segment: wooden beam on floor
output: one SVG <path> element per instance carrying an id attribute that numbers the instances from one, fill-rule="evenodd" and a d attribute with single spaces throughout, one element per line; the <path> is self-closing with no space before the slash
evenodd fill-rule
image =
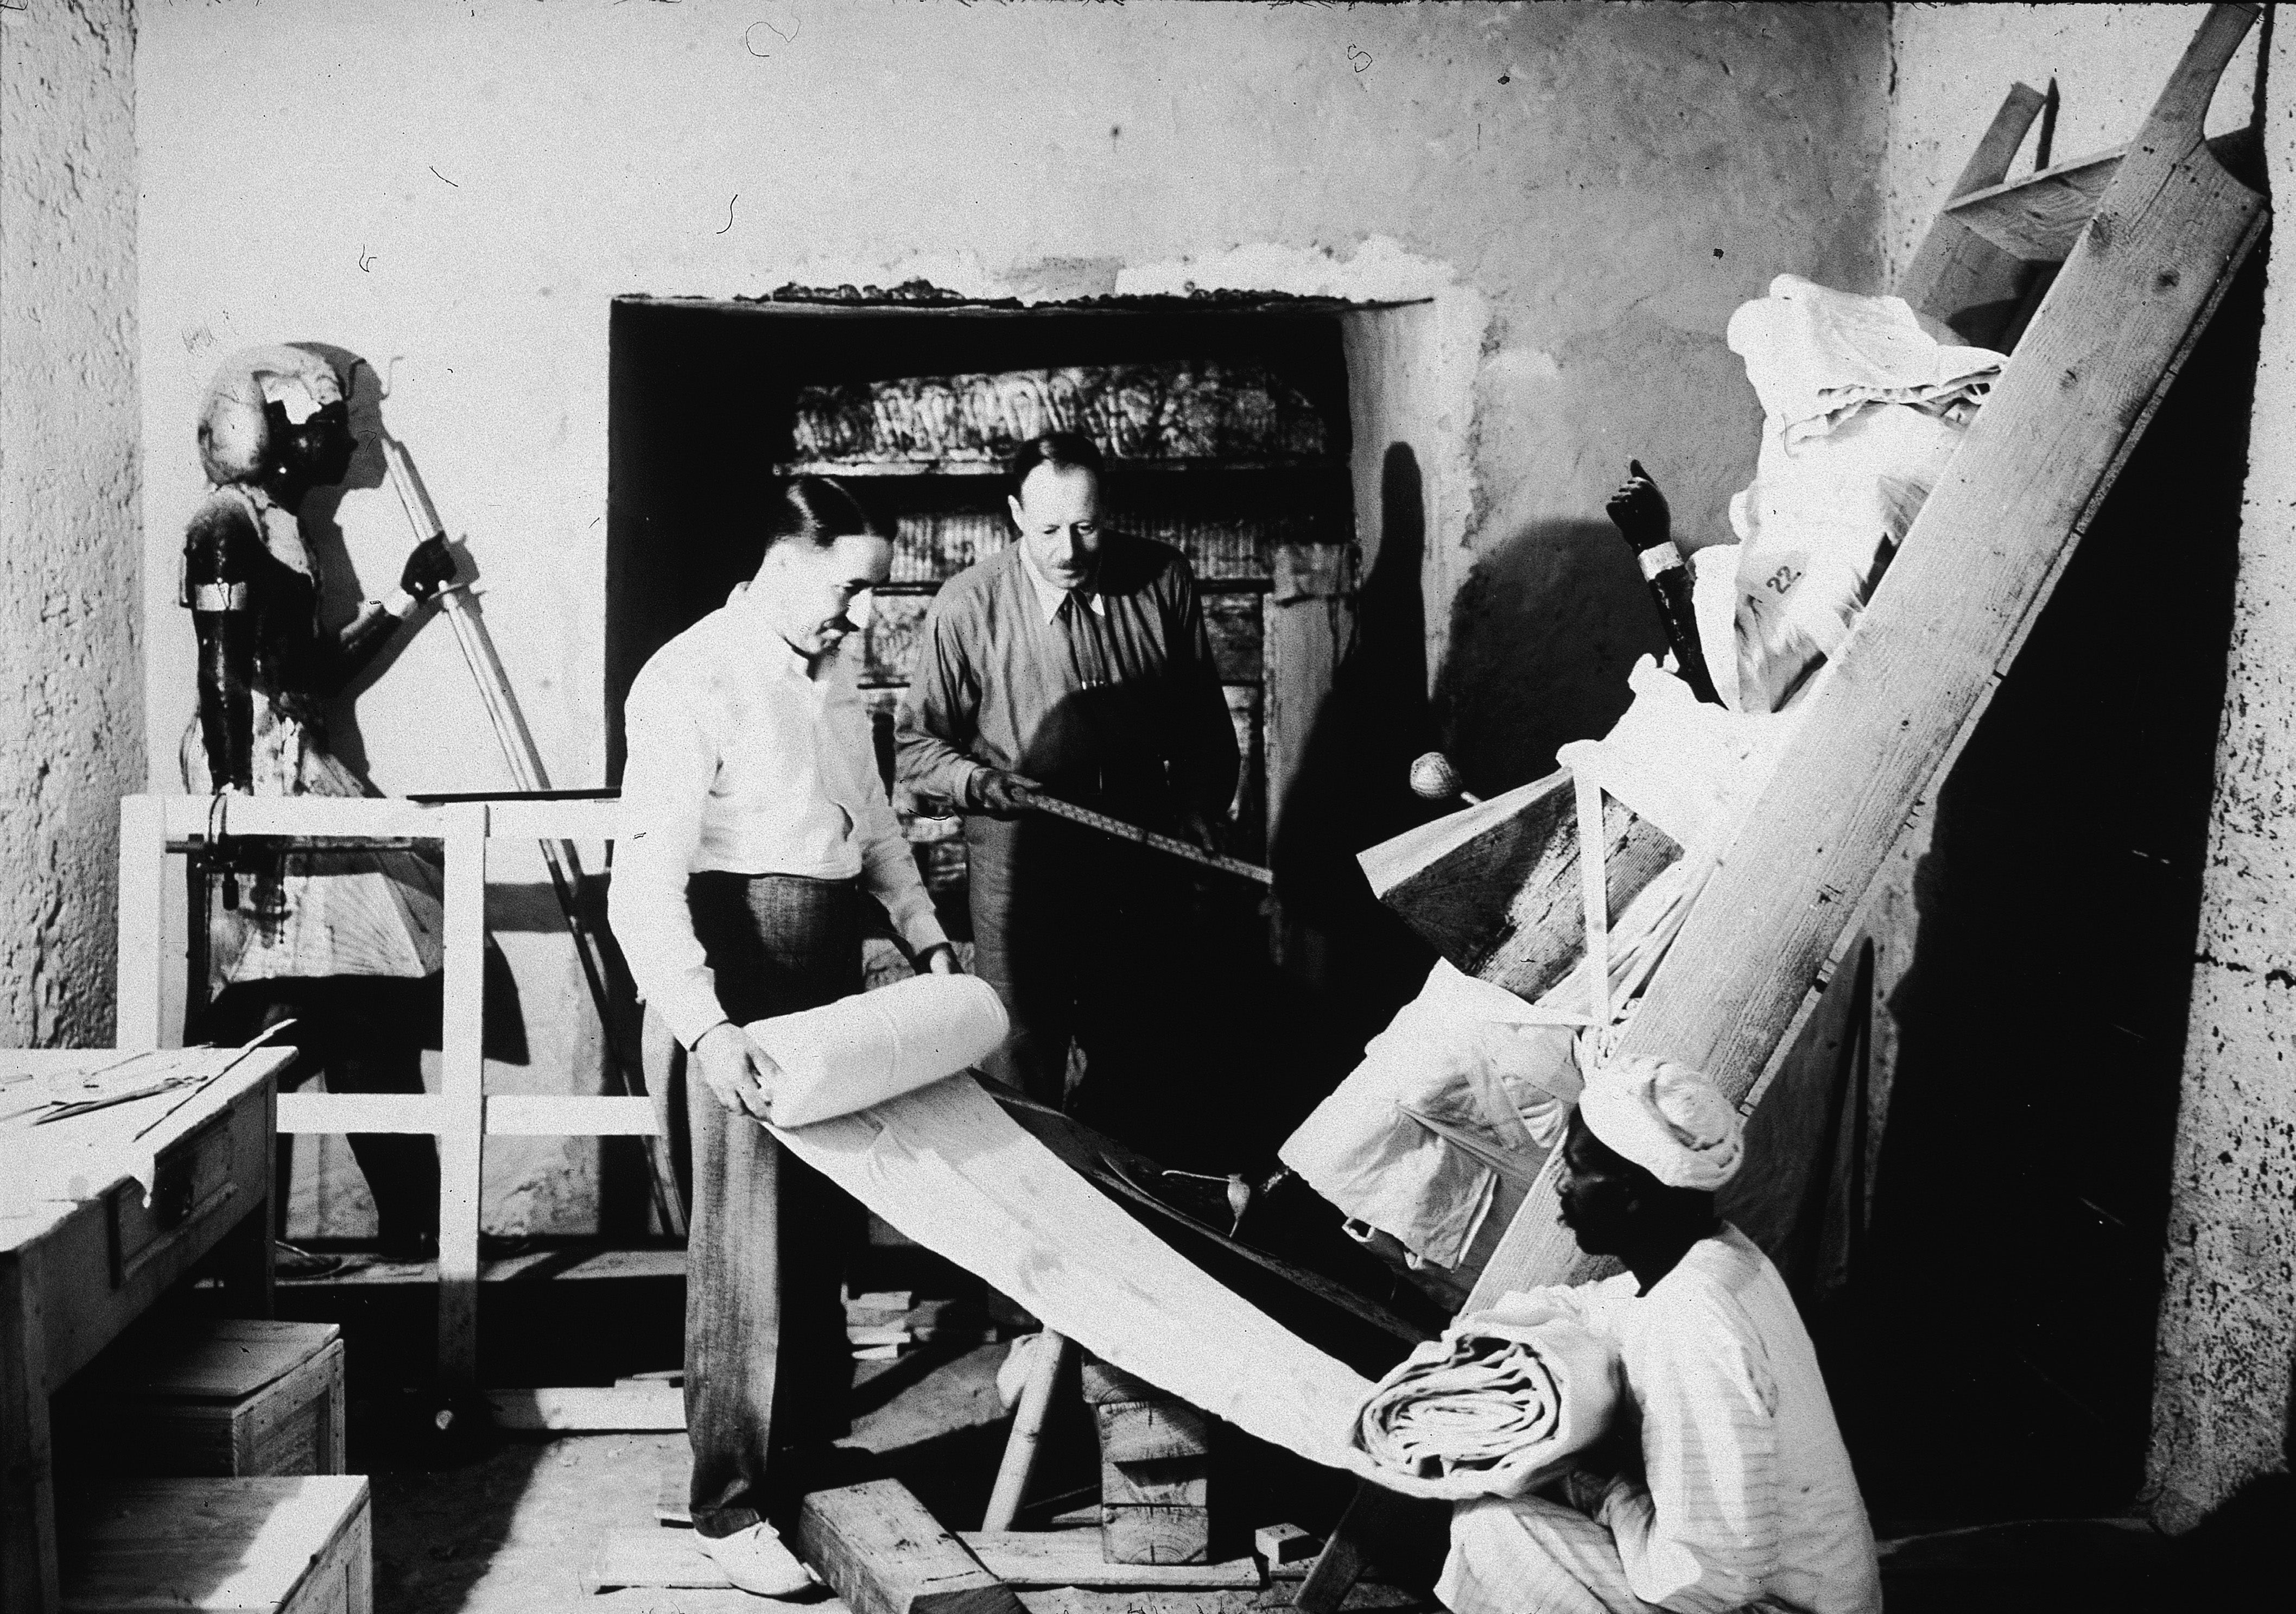
<path id="1" fill-rule="evenodd" d="M 988 1570 L 897 1480 L 882 1479 L 807 1495 L 802 1504 L 796 1534 L 798 1551 L 857 1614 L 1024 1614 L 1013 1590 Z"/>
<path id="2" fill-rule="evenodd" d="M 1213 1563 L 1114 1563 L 1103 1558 L 1100 1528 L 1095 1527 L 1043 1531 L 966 1532 L 958 1537 L 984 1567 L 1009 1585 L 1019 1587 L 1076 1586 L 1092 1588 L 1259 1588 L 1265 1579 L 1256 1558 L 1247 1557 Z"/>

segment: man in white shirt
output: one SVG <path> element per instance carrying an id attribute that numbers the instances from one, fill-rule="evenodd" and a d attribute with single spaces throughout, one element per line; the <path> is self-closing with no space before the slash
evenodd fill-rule
<path id="1" fill-rule="evenodd" d="M 1541 1291 L 1617 1341 L 1625 1381 L 1621 1427 L 1561 1483 L 1559 1498 L 1487 1498 L 1458 1506 L 1438 1597 L 1456 1614 L 1719 1614 L 1749 1607 L 1821 1614 L 1880 1614 L 1877 1556 L 1866 1512 L 1807 1331 L 1775 1268 L 1740 1231 L 1715 1216 L 1714 1193 L 1742 1161 L 1741 1118 L 1706 1077 L 1676 1064 L 1644 1061 L 1592 1073 L 1565 1137 L 1562 1217 L 1587 1254 L 1618 1257 L 1629 1270 L 1601 1283 Z"/>
<path id="2" fill-rule="evenodd" d="M 627 699 L 623 819 L 609 907 L 613 928 L 650 1013 L 685 1053 L 650 1082 L 666 1110 L 682 1104 L 680 1062 L 698 1071 L 715 1101 L 683 1106 L 692 1142 L 685 1399 L 695 1464 L 689 1504 L 701 1543 L 738 1587 L 771 1596 L 803 1592 L 808 1577 L 765 1523 L 768 1454 L 825 1444 L 845 1432 L 850 1362 L 840 1292 L 843 1253 L 857 1220 L 852 1200 L 783 1151 L 758 1123 L 770 1118 L 777 1067 L 743 1027 L 860 991 L 864 897 L 877 900 L 919 970 L 954 971 L 955 960 L 883 789 L 866 717 L 840 651 L 856 596 L 885 581 L 892 551 L 840 487 L 800 477 L 775 505 L 759 570 L 726 604 L 661 648 L 644 668 Z"/>

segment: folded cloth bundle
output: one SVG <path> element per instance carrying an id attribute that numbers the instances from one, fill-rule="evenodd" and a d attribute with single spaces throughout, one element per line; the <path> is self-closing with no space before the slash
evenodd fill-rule
<path id="1" fill-rule="evenodd" d="M 1512 1296 L 1519 1308 L 1474 1314 L 1460 1319 L 1438 1340 L 1423 1343 L 1375 1388 L 1355 1415 L 1352 1443 L 1375 1467 L 1377 1483 L 1404 1494 L 1441 1500 L 1523 1495 L 1562 1470 L 1573 1455 L 1603 1436 L 1618 1396 L 1619 1360 L 1611 1340 L 1555 1310 Z"/>

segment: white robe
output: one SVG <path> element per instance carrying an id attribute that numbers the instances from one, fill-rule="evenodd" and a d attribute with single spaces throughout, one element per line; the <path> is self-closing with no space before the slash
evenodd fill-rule
<path id="1" fill-rule="evenodd" d="M 1544 1498 L 1487 1498 L 1455 1509 L 1451 1549 L 1437 1594 L 1454 1614 L 1631 1614 L 1654 1607 L 1684 1614 L 1718 1614 L 1746 1607 L 1830 1614 L 1878 1614 L 1882 1605 L 1872 1531 L 1808 1334 L 1776 1269 L 1734 1225 L 1700 1242 L 1644 1297 L 1630 1274 L 1581 1288 L 1538 1291 L 1573 1305 L 1588 1325 L 1609 1331 L 1619 1344 L 1628 1399 L 1640 1414 L 1643 1474 L 1613 1480 L 1592 1515 Z"/>

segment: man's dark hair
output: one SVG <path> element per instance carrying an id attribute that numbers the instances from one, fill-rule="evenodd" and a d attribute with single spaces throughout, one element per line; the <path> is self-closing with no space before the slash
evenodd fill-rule
<path id="1" fill-rule="evenodd" d="M 1046 432 L 1022 445 L 1014 454 L 1010 463 L 1011 492 L 1015 498 L 1021 497 L 1027 478 L 1040 466 L 1088 471 L 1098 476 L 1103 472 L 1103 458 L 1096 444 L 1085 434 L 1065 431 Z"/>
<path id="2" fill-rule="evenodd" d="M 800 475 L 791 479 L 768 510 L 766 546 L 787 540 L 797 540 L 816 549 L 829 548 L 837 537 L 858 533 L 884 537 L 882 527 L 869 516 L 857 501 L 840 482 L 815 475 Z"/>

